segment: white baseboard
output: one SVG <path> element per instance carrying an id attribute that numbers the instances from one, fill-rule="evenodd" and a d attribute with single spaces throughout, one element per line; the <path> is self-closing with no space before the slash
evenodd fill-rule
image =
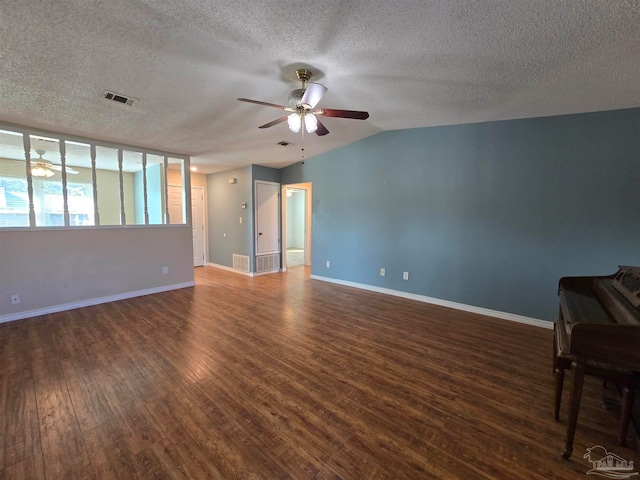
<path id="1" fill-rule="evenodd" d="M 108 296 L 90 299 L 37 309 L 13 313 L 0 316 L 0 323 L 2 323 L 53 313 L 106 303 L 152 294 L 160 293 L 172 290 L 195 286 L 195 281 L 186 282 L 147 289 Z"/>
<path id="2" fill-rule="evenodd" d="M 251 272 L 249 273 L 236 270 L 230 267 L 218 264 L 211 263 L 207 263 L 207 267 L 208 266 L 216 268 L 235 273 L 251 277 L 255 277 L 268 274 L 277 273 L 284 271 L 279 269 L 264 272 L 256 273 Z"/>
<path id="3" fill-rule="evenodd" d="M 311 278 L 313 279 L 361 289 L 395 296 L 464 311 L 502 319 L 524 324 L 535 326 L 547 329 L 553 329 L 554 323 L 549 321 L 489 309 L 435 298 L 396 290 L 364 284 L 314 275 L 312 273 Z"/>
<path id="4" fill-rule="evenodd" d="M 250 272 L 244 272 L 234 269 L 230 267 L 218 264 L 212 263 L 207 263 L 206 266 L 212 267 L 239 274 L 251 277 L 255 276 L 254 275 L 254 274 Z"/>
<path id="5" fill-rule="evenodd" d="M 276 270 L 271 270 L 263 272 L 252 274 L 255 276 L 259 276 L 271 274 L 278 273 L 282 272 L 284 270 L 278 269 L 274 269 Z"/>

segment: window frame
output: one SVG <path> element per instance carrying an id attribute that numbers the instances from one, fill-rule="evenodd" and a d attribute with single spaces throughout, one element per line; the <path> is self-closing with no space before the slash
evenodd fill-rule
<path id="1" fill-rule="evenodd" d="M 184 193 L 190 191 L 190 157 L 186 155 L 80 137 L 0 122 L 0 130 L 22 135 L 25 166 L 24 176 L 16 177 L 27 182 L 29 226 L 0 226 L 0 232 L 34 230 L 59 230 L 131 228 L 164 227 L 191 227 L 191 211 L 190 196 Z M 64 213 L 64 225 L 47 226 L 37 225 L 34 201 L 34 177 L 31 172 L 33 160 L 31 142 L 31 136 L 50 138 L 59 142 L 59 157 Z M 96 167 L 96 147 L 104 147 L 116 150 L 118 160 L 113 171 L 118 173 L 120 208 L 120 224 L 101 225 L 98 204 L 99 197 L 97 171 L 102 170 Z M 144 179 L 141 196 L 144 200 L 145 223 L 135 223 L 131 217 L 128 223 L 125 211 L 123 157 L 124 151 L 142 155 L 143 162 L 141 171 Z M 93 196 L 94 216 L 94 225 L 72 225 L 68 208 L 68 183 L 88 183 L 91 187 Z M 162 211 L 162 223 L 150 223 L 147 212 L 148 204 L 146 160 L 148 154 L 164 159 L 161 165 L 162 175 L 161 189 L 164 194 L 161 201 Z M 171 223 L 167 196 L 169 159 L 181 161 L 181 171 L 184 218 L 182 223 Z M 82 167 L 91 169 L 91 179 L 87 181 L 75 182 L 67 176 L 66 153 L 66 146 L 68 142 L 88 145 L 91 158 L 91 167 Z M 0 176 L 13 177 L 14 175 L 4 175 L 0 171 Z"/>

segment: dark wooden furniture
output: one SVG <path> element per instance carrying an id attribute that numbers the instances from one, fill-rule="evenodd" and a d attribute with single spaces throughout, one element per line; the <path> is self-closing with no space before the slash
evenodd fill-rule
<path id="1" fill-rule="evenodd" d="M 640 366 L 640 267 L 621 267 L 616 274 L 602 277 L 562 277 L 559 282 L 560 309 L 558 319 L 554 326 L 554 344 L 555 403 L 554 416 L 558 421 L 565 370 L 573 369 L 565 452 L 563 458 L 568 459 L 571 455 L 583 385 L 584 375 L 594 375 L 615 381 L 622 392 L 619 440 L 623 446 L 626 438 Z"/>

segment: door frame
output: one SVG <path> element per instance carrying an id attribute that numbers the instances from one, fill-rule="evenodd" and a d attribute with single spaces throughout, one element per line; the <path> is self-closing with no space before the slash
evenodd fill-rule
<path id="1" fill-rule="evenodd" d="M 254 180 L 254 219 L 253 252 L 254 258 L 260 255 L 266 255 L 279 253 L 282 259 L 282 246 L 283 244 L 281 232 L 281 218 L 278 219 L 276 229 L 279 235 L 278 242 L 278 249 L 271 252 L 258 254 L 258 239 L 259 235 L 258 220 L 258 210 L 257 199 L 258 195 L 257 192 L 259 184 L 263 184 L 281 187 L 281 184 L 277 182 L 266 181 L 262 180 Z M 278 200 L 282 205 L 281 198 L 281 189 L 278 187 Z M 275 211 L 279 212 L 280 208 Z"/>
<path id="2" fill-rule="evenodd" d="M 191 203 L 194 190 L 200 191 L 198 192 L 202 197 L 202 214 L 203 236 L 203 246 L 202 244 L 203 252 L 203 262 L 202 266 L 207 266 L 207 236 L 206 213 L 205 190 L 203 186 L 191 186 L 191 194 L 189 200 L 190 204 Z M 190 219 L 190 223 L 192 223 L 192 219 Z M 190 209 L 193 210 L 193 207 Z"/>
<path id="3" fill-rule="evenodd" d="M 282 185 L 281 194 L 281 205 L 282 209 L 281 218 L 281 242 L 282 270 L 287 271 L 286 256 L 286 247 L 287 243 L 286 238 L 287 223 L 286 200 L 286 188 L 294 188 L 298 190 L 305 190 L 305 215 L 304 266 L 311 266 L 312 236 L 312 182 L 304 182 L 302 183 L 290 184 Z"/>

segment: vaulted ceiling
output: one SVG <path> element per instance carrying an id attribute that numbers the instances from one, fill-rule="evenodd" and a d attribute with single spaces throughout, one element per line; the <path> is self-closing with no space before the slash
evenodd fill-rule
<path id="1" fill-rule="evenodd" d="M 640 107 L 640 4 L 634 0 L 525 0 L 396 0 L 329 0 L 325 1 L 285 0 L 23 0 L 0 5 L 0 121 L 192 156 L 192 161 L 205 172 L 252 164 L 280 167 L 299 161 L 303 147 L 306 158 L 386 130 Z M 236 101 L 239 96 L 284 105 L 291 90 L 299 87 L 294 71 L 303 66 L 314 73 L 312 80 L 328 87 L 320 107 L 369 111 L 368 121 L 322 118 L 331 133 L 323 137 L 290 133 L 285 123 L 261 130 L 256 127 L 282 116 L 281 110 Z M 107 89 L 138 100 L 132 107 L 102 98 Z M 293 144 L 285 148 L 276 144 L 283 140 Z"/>

